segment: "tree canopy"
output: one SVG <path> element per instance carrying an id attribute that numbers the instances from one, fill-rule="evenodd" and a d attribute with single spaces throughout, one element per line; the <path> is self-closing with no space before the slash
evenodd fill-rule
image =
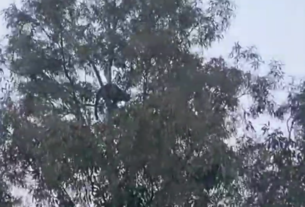
<path id="1" fill-rule="evenodd" d="M 13 185 L 27 190 L 33 197 L 33 202 L 38 206 L 74 207 L 79 206 L 131 207 L 180 206 L 305 206 L 303 195 L 304 149 L 304 88 L 303 84 L 288 85 L 280 63 L 276 61 L 267 62 L 259 55 L 254 47 L 245 48 L 236 43 L 229 57 L 216 57 L 208 59 L 204 55 L 195 53 L 193 48 L 208 50 L 214 42 L 223 38 L 234 14 L 234 2 L 227 0 L 211 0 L 207 1 L 189 0 L 146 1 L 134 0 L 77 1 L 73 0 L 23 0 L 21 6 L 13 4 L 3 11 L 8 31 L 1 55 L 1 63 L 10 76 L 7 80 L 10 84 L 3 92 L 1 103 L 0 172 L 0 206 L 20 206 L 20 201 L 11 194 L 9 186 Z M 131 96 L 130 100 L 120 104 L 111 110 L 105 96 L 96 103 L 96 93 L 108 84 L 114 84 Z M 273 130 L 270 123 L 257 130 L 251 122 L 266 115 L 272 120 L 287 122 L 287 129 Z M 285 103 L 278 103 L 272 94 L 278 90 L 286 91 L 288 95 Z M 96 120 L 93 112 L 97 106 L 100 120 Z M 267 65 L 269 69 L 264 75 L 258 71 Z M 243 98 L 250 100 L 250 105 L 244 106 Z M 233 139 L 237 142 L 234 146 L 227 143 Z M 255 135 L 260 136 L 262 141 L 255 140 Z"/>

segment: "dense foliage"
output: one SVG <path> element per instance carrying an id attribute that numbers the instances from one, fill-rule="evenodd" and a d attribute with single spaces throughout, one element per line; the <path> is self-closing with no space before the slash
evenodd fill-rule
<path id="1" fill-rule="evenodd" d="M 188 0 L 147 1 L 133 0 L 78 1 L 74 0 L 24 0 L 19 8 L 13 4 L 4 12 L 9 32 L 2 50 L 1 62 L 11 75 L 9 80 L 12 86 L 2 101 L 1 118 L 0 203 L 9 206 L 17 205 L 8 188 L 9 184 L 24 188 L 30 192 L 37 206 L 57 206 L 62 207 L 89 206 L 183 206 L 304 206 L 303 190 L 304 154 L 304 87 L 289 89 L 287 102 L 279 105 L 273 97 L 273 91 L 287 89 L 280 63 L 274 61 L 269 64 L 270 70 L 263 74 L 259 70 L 265 63 L 253 48 L 244 49 L 237 43 L 228 58 L 217 57 L 209 59 L 192 51 L 194 47 L 206 50 L 216 41 L 222 38 L 230 24 L 234 6 L 229 0 L 212 0 L 208 1 Z M 94 114 L 96 92 L 110 82 L 131 94 L 131 100 L 114 110 L 99 105 L 100 120 L 96 121 Z M 279 129 L 274 130 L 267 124 L 260 135 L 252 124 L 253 120 L 265 115 L 287 122 L 288 132 Z M 258 143 L 252 134 L 259 134 L 264 140 Z M 232 137 L 237 141 L 234 147 L 227 144 Z M 249 99 L 251 104 L 244 106 L 242 99 Z"/>

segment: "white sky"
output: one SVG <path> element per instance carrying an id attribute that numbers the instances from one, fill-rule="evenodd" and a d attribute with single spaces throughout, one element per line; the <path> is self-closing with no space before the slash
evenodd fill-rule
<path id="1" fill-rule="evenodd" d="M 235 42 L 239 41 L 242 46 L 248 46 L 255 45 L 262 56 L 267 59 L 277 59 L 281 61 L 285 64 L 284 70 L 287 74 L 302 78 L 305 74 L 305 1 L 303 0 L 236 0 L 237 7 L 236 16 L 230 29 L 226 35 L 224 40 L 214 46 L 209 53 L 215 55 L 225 55 L 229 53 L 234 43 Z M 0 0 L 0 10 L 6 7 L 14 0 Z M 5 29 L 3 20 L 0 20 L 0 33 L 1 37 L 5 33 Z"/>
<path id="2" fill-rule="evenodd" d="M 263 58 L 269 59 L 274 58 L 282 61 L 285 65 L 285 72 L 291 75 L 300 76 L 305 75 L 304 65 L 305 66 L 305 0 L 256 0 L 236 0 L 237 7 L 236 16 L 230 29 L 223 41 L 213 48 L 213 54 L 228 53 L 230 50 L 234 42 L 239 41 L 243 45 L 247 46 L 256 45 Z"/>
<path id="3" fill-rule="evenodd" d="M 216 44 L 208 53 L 209 56 L 218 55 L 227 55 L 231 50 L 234 43 L 238 41 L 243 46 L 256 46 L 260 55 L 265 60 L 275 59 L 281 61 L 284 65 L 283 69 L 286 74 L 297 78 L 298 79 L 305 77 L 305 0 L 295 0 L 291 1 L 287 0 L 235 0 L 237 6 L 236 11 L 236 16 L 232 23 L 231 27 L 225 36 L 224 40 Z M 258 129 L 270 119 L 265 116 L 254 122 L 255 128 L 259 127 Z M 285 123 L 280 123 L 279 121 L 271 120 L 271 128 L 276 128 L 280 127 L 286 131 Z M 285 93 L 276 93 L 276 97 L 279 103 L 285 98 Z"/>

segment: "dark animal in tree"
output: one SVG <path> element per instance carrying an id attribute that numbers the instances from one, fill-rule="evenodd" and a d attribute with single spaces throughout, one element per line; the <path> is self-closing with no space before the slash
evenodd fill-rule
<path id="1" fill-rule="evenodd" d="M 95 105 L 95 117 L 98 121 L 99 117 L 98 116 L 99 102 L 102 97 L 104 101 L 109 112 L 110 111 L 111 111 L 119 107 L 118 106 L 117 104 L 122 101 L 128 102 L 130 99 L 131 98 L 130 95 L 118 87 L 116 84 L 112 83 L 108 83 L 102 87 L 97 91 Z"/>
<path id="2" fill-rule="evenodd" d="M 210 169 L 205 172 L 203 172 L 199 169 L 195 170 L 195 172 L 193 176 L 193 180 L 194 178 L 196 182 L 200 182 L 204 185 L 206 190 L 208 191 L 212 189 L 218 185 L 221 181 L 223 178 L 223 176 L 221 172 L 221 165 L 217 164 L 213 164 Z"/>

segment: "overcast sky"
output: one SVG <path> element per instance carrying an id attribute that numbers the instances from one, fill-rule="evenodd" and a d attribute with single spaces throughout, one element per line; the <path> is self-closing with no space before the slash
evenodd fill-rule
<path id="1" fill-rule="evenodd" d="M 298 79 L 305 77 L 305 0 L 236 0 L 236 16 L 232 23 L 231 27 L 225 36 L 224 40 L 214 46 L 211 50 L 208 55 L 227 55 L 231 50 L 234 43 L 238 41 L 243 46 L 256 46 L 260 55 L 266 60 L 275 59 L 281 61 L 284 65 L 283 69 L 285 73 Z M 254 122 L 255 127 L 260 127 L 270 119 L 265 116 Z M 276 128 L 280 127 L 285 130 L 285 123 L 281 123 L 278 121 L 272 120 L 271 124 L 272 128 Z M 287 96 L 283 93 L 277 93 L 276 96 L 278 103 Z"/>
<path id="2" fill-rule="evenodd" d="M 210 53 L 214 55 L 224 54 L 225 55 L 229 53 L 235 41 L 239 41 L 242 46 L 248 46 L 255 45 L 258 49 L 263 58 L 270 59 L 274 58 L 282 61 L 285 65 L 284 69 L 287 74 L 295 76 L 299 78 L 305 76 L 305 4 L 305 0 L 236 0 L 237 7 L 236 16 L 230 29 L 225 36 L 225 39 L 215 46 Z M 0 8 L 3 9 L 13 0 L 0 0 Z M 0 35 L 5 33 L 4 23 L 1 19 L 0 24 Z"/>
<path id="3" fill-rule="evenodd" d="M 273 58 L 280 60 L 285 64 L 285 72 L 291 75 L 301 76 L 305 75 L 304 65 L 305 67 L 305 0 L 237 0 L 237 7 L 236 16 L 230 29 L 222 42 L 213 48 L 213 53 L 218 54 L 225 52 L 229 52 L 234 42 L 237 41 L 246 46 L 255 45 L 263 57 L 268 59 Z"/>

